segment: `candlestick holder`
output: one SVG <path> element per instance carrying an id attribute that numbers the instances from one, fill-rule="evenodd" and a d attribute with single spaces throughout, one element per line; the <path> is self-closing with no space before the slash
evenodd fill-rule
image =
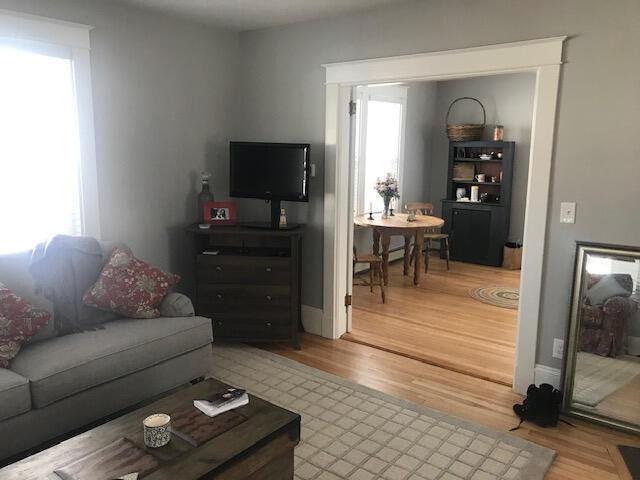
<path id="1" fill-rule="evenodd" d="M 369 213 L 368 220 L 374 220 L 374 218 L 371 210 Z"/>
<path id="2" fill-rule="evenodd" d="M 395 209 L 391 208 L 390 207 L 389 216 L 394 216 L 394 210 Z"/>

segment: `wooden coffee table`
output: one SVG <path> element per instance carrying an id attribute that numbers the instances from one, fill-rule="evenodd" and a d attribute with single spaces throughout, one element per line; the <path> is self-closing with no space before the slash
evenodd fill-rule
<path id="1" fill-rule="evenodd" d="M 174 412 L 188 412 L 194 399 L 207 399 L 227 388 L 226 384 L 213 380 L 206 380 L 104 424 L 0 470 L 0 478 L 4 480 L 23 480 L 38 479 L 61 480 L 54 471 L 77 464 L 88 456 L 93 459 L 106 451 L 112 451 L 114 445 L 134 445 L 133 450 L 149 458 L 156 465 L 142 476 L 145 480 L 244 479 L 293 479 L 294 447 L 298 444 L 300 436 L 300 416 L 296 414 L 251 395 L 249 404 L 211 419 L 205 416 L 204 420 L 211 421 L 219 432 L 215 437 L 198 445 L 185 436 L 173 434 L 170 444 L 159 449 L 146 449 L 142 440 L 142 419 L 153 413 L 166 413 L 172 416 L 172 427 L 174 427 Z M 102 479 L 85 470 L 82 478 Z"/>

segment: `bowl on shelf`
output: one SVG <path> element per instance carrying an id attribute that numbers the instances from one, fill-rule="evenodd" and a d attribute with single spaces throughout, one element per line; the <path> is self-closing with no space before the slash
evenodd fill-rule
<path id="1" fill-rule="evenodd" d="M 490 160 L 492 159 L 492 155 L 488 154 L 482 154 L 478 157 L 482 160 Z"/>

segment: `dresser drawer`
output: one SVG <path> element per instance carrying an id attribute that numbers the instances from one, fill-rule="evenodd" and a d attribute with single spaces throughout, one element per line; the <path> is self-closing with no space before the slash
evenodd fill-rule
<path id="1" fill-rule="evenodd" d="M 271 257 L 237 256 L 222 256 L 201 255 L 197 256 L 197 279 L 199 284 L 240 284 L 249 285 L 253 284 L 262 285 L 289 285 L 291 275 L 291 264 L 289 258 Z"/>
<path id="2" fill-rule="evenodd" d="M 283 340 L 290 339 L 293 335 L 291 322 L 262 320 L 264 319 L 243 320 L 243 321 L 224 319 L 213 319 L 212 323 L 214 332 L 214 342 L 216 338 L 220 339 L 255 340 Z"/>
<path id="3" fill-rule="evenodd" d="M 239 306 L 246 305 L 289 308 L 291 299 L 289 286 L 281 285 L 245 285 L 223 284 L 199 284 L 197 288 L 197 300 L 199 304 L 213 307 L 218 306 Z"/>

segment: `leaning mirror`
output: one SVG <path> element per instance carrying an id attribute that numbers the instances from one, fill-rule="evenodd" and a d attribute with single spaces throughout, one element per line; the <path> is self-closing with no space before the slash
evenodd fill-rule
<path id="1" fill-rule="evenodd" d="M 640 311 L 638 307 L 640 302 L 640 249 L 636 248 L 578 242 L 577 246 L 571 312 L 564 378 L 565 394 L 563 410 L 567 413 L 640 433 Z"/>

